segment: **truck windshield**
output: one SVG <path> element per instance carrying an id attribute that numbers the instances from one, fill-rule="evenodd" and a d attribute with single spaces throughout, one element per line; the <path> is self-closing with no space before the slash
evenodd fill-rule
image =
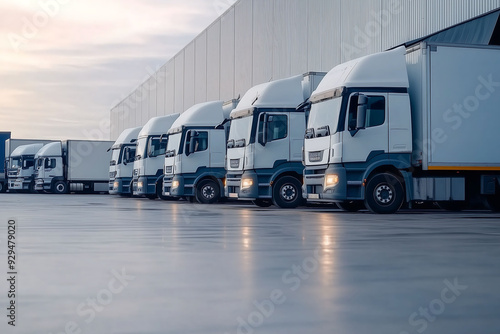
<path id="1" fill-rule="evenodd" d="M 137 144 L 137 146 L 135 160 L 140 160 L 145 157 L 147 142 L 148 144 L 148 138 L 146 137 L 145 137 L 138 139 Z"/>
<path id="2" fill-rule="evenodd" d="M 148 157 L 155 157 L 166 154 L 165 153 L 165 152 L 168 141 L 167 137 L 163 138 L 157 137 L 150 137 L 148 143 Z"/>
<path id="3" fill-rule="evenodd" d="M 121 162 L 119 162 L 120 152 L 120 148 L 116 148 L 112 150 L 112 155 L 110 165 L 112 165 L 112 166 L 117 164 Z"/>
<path id="4" fill-rule="evenodd" d="M 230 131 L 228 140 L 240 141 L 238 140 L 243 140 L 247 146 L 250 140 L 251 132 L 253 121 L 253 115 L 242 118 L 235 119 L 231 120 Z"/>
<path id="5" fill-rule="evenodd" d="M 179 153 L 179 150 L 182 137 L 182 132 L 178 132 L 180 133 L 176 133 L 169 136 L 166 151 L 167 153 L 171 153 L 171 155 L 175 155 Z"/>
<path id="6" fill-rule="evenodd" d="M 337 132 L 341 106 L 342 98 L 338 97 L 329 100 L 317 103 L 312 105 L 309 117 L 308 126 L 308 132 L 313 131 L 312 134 L 317 133 L 319 129 L 329 127 L 329 133 L 333 134 Z"/>
<path id="7" fill-rule="evenodd" d="M 12 157 L 11 162 L 11 166 L 9 167 L 14 168 L 18 168 L 22 166 L 22 158 L 20 157 Z"/>

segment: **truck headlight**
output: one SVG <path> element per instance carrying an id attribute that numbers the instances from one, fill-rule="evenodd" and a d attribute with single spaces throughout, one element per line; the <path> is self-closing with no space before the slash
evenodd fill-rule
<path id="1" fill-rule="evenodd" d="M 172 180 L 172 184 L 171 186 L 172 190 L 174 188 L 178 188 L 180 184 L 178 180 L 174 180 L 173 182 Z"/>
<path id="2" fill-rule="evenodd" d="M 119 186 L 119 182 L 115 181 L 113 184 L 114 189 L 117 189 Z"/>
<path id="3" fill-rule="evenodd" d="M 329 188 L 332 188 L 336 186 L 339 182 L 339 176 L 336 174 L 325 175 L 325 190 Z"/>
<path id="4" fill-rule="evenodd" d="M 253 184 L 253 180 L 251 179 L 242 179 L 241 182 L 241 189 L 245 189 L 250 188 Z"/>
<path id="5" fill-rule="evenodd" d="M 144 182 L 141 181 L 137 182 L 137 186 L 138 188 L 142 188 L 143 187 L 143 183 Z"/>

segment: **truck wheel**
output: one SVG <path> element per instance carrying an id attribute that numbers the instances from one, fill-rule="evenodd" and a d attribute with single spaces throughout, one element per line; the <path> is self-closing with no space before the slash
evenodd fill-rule
<path id="1" fill-rule="evenodd" d="M 372 177 L 368 182 L 366 188 L 365 200 L 364 202 L 367 208 L 374 213 L 384 214 L 388 214 L 397 212 L 403 204 L 404 198 L 404 190 L 401 182 L 397 177 L 392 174 L 386 173 L 378 174 Z"/>
<path id="2" fill-rule="evenodd" d="M 344 211 L 351 212 L 357 212 L 365 208 L 363 201 L 344 201 L 342 202 L 338 202 L 336 203 L 338 207 Z"/>
<path id="3" fill-rule="evenodd" d="M 6 191 L 6 185 L 5 187 L 4 183 L 0 183 L 0 193 L 5 193 Z"/>
<path id="4" fill-rule="evenodd" d="M 34 193 L 38 193 L 39 192 L 35 190 L 35 185 L 33 180 L 29 185 L 28 187 L 28 191 L 31 193 L 36 194 Z"/>
<path id="5" fill-rule="evenodd" d="M 220 192 L 219 185 L 215 181 L 206 179 L 200 182 L 200 183 L 196 188 L 196 199 L 198 203 L 205 204 L 211 204 L 217 202 L 220 198 Z"/>
<path id="6" fill-rule="evenodd" d="M 302 185 L 300 181 L 293 177 L 289 176 L 286 176 L 279 179 L 275 184 L 273 188 L 273 203 L 277 206 L 283 208 L 295 208 L 302 204 L 304 200 L 302 196 Z"/>
<path id="7" fill-rule="evenodd" d="M 266 199 L 257 199 L 252 201 L 253 204 L 259 207 L 269 207 L 273 205 L 272 200 Z"/>
<path id="8" fill-rule="evenodd" d="M 58 194 L 66 194 L 68 190 L 68 188 L 66 182 L 62 181 L 58 181 L 54 183 L 53 188 L 53 193 Z"/>

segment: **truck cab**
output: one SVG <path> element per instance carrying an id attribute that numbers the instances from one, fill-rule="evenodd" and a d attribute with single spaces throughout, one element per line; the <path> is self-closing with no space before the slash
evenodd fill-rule
<path id="1" fill-rule="evenodd" d="M 165 116 L 151 118 L 144 126 L 138 135 L 135 159 L 133 166 L 133 170 L 132 187 L 134 196 L 146 197 L 152 199 L 162 196 L 163 186 L 163 181 L 164 161 L 166 148 L 168 141 L 168 131 L 174 122 L 179 117 L 178 113 Z"/>
<path id="2" fill-rule="evenodd" d="M 163 184 L 164 189 L 163 196 L 195 198 L 199 203 L 213 203 L 219 201 L 224 195 L 225 164 L 226 144 L 229 128 L 229 114 L 236 105 L 237 101 L 230 101 L 225 104 L 221 101 L 215 101 L 195 105 L 181 114 L 168 132 L 169 137 L 165 157 L 165 174 Z"/>
<path id="3" fill-rule="evenodd" d="M 253 201 L 256 205 L 264 207 L 274 204 L 283 208 L 294 208 L 303 203 L 302 192 L 302 151 L 308 105 L 304 103 L 321 80 L 325 74 L 316 72 L 257 85 L 249 90 L 230 114 L 231 122 L 229 137 L 227 143 L 227 157 L 226 165 L 227 173 L 225 191 L 227 197 Z"/>
<path id="4" fill-rule="evenodd" d="M 137 127 L 124 130 L 117 139 L 111 148 L 112 154 L 109 170 L 109 193 L 127 196 L 133 195 L 130 187 L 133 173 L 133 164 L 135 159 L 136 145 L 137 138 L 142 127 Z"/>
<path id="5" fill-rule="evenodd" d="M 61 193 L 65 193 L 67 188 L 64 182 L 64 170 L 63 155 L 62 142 L 58 141 L 43 146 L 35 156 L 36 163 L 35 178 L 35 190 L 39 191 Z"/>
<path id="6" fill-rule="evenodd" d="M 39 144 L 21 145 L 14 150 L 10 156 L 8 169 L 7 171 L 9 187 L 10 191 L 23 191 L 34 192 L 35 155 L 43 146 L 43 144 Z"/>

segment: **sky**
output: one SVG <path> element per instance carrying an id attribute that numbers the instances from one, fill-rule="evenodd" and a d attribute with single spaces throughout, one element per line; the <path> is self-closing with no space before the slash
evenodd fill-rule
<path id="1" fill-rule="evenodd" d="M 233 0 L 18 0 L 0 0 L 0 131 L 12 131 L 12 138 L 53 139 L 109 139 L 109 111 L 192 40 L 236 1 Z"/>

